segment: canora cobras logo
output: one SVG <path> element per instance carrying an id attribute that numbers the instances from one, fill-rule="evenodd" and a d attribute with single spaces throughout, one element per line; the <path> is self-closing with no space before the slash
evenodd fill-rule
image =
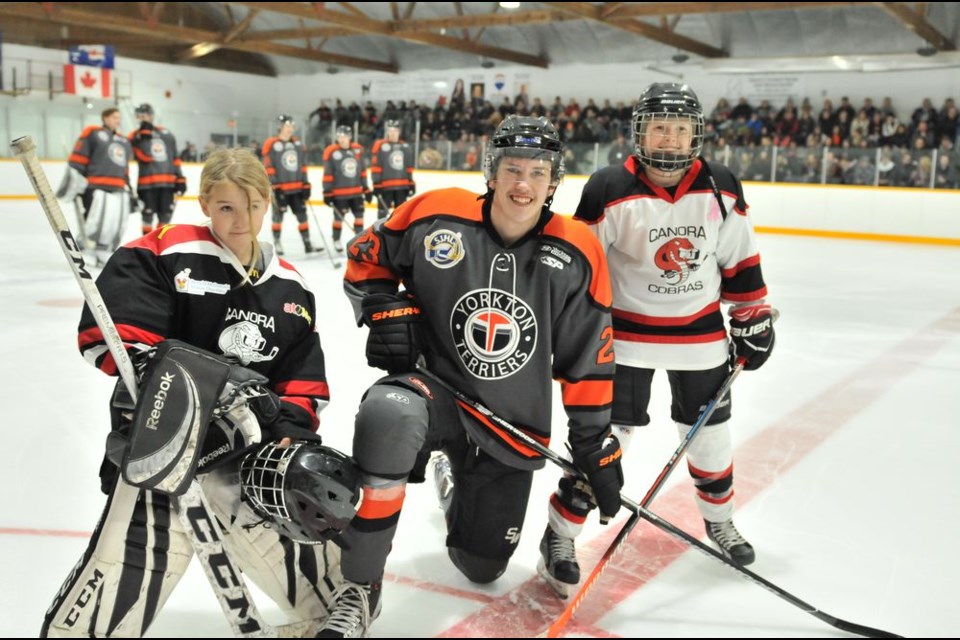
<path id="1" fill-rule="evenodd" d="M 477 378 L 488 380 L 502 379 L 513 375 L 529 362 L 536 347 L 538 327 L 533 311 L 528 304 L 519 298 L 503 290 L 485 288 L 472 291 L 459 298 L 451 314 L 450 328 L 458 354 L 465 367 Z"/>
<path id="2" fill-rule="evenodd" d="M 670 285 L 680 285 L 687 281 L 692 271 L 696 271 L 701 265 L 700 252 L 687 238 L 673 238 L 658 248 L 655 253 L 654 261 L 657 267 L 664 272 L 661 276 Z"/>
<path id="3" fill-rule="evenodd" d="M 236 356 L 243 365 L 273 359 L 277 355 L 279 348 L 275 346 L 266 355 L 262 352 L 266 346 L 266 341 L 257 325 L 253 321 L 246 320 L 226 327 L 221 333 L 217 344 L 224 354 Z"/>
<path id="4" fill-rule="evenodd" d="M 461 234 L 446 230 L 439 230 L 430 234 L 424 239 L 425 253 L 426 260 L 436 267 L 442 269 L 451 268 L 462 260 L 465 254 Z"/>

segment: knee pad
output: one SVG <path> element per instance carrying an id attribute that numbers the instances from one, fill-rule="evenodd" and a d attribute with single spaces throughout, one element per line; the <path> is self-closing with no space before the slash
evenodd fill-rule
<path id="1" fill-rule="evenodd" d="M 493 582 L 503 574 L 510 560 L 498 560 L 480 557 L 462 549 L 452 547 L 448 547 L 448 554 L 455 567 L 472 582 L 480 584 L 487 584 Z"/>
<path id="2" fill-rule="evenodd" d="M 388 384 L 376 384 L 365 394 L 357 414 L 353 447 L 353 456 L 364 473 L 388 479 L 406 478 L 414 467 L 419 453 L 424 444 L 429 424 L 429 412 L 426 402 L 422 396 L 406 388 Z"/>

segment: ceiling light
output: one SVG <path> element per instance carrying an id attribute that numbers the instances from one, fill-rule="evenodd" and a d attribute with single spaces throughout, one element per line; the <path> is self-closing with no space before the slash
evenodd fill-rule
<path id="1" fill-rule="evenodd" d="M 923 57 L 930 57 L 935 55 L 938 53 L 938 49 L 928 43 L 926 43 L 915 51 L 917 54 Z"/>
<path id="2" fill-rule="evenodd" d="M 485 69 L 489 69 L 494 67 L 495 65 L 494 61 L 487 59 L 485 59 L 481 61 L 480 66 Z"/>
<path id="3" fill-rule="evenodd" d="M 500 8 L 505 9 L 519 9 L 521 2 L 499 2 Z"/>
<path id="4" fill-rule="evenodd" d="M 678 52 L 673 55 L 671 59 L 674 63 L 681 64 L 689 60 L 689 55 L 683 52 Z"/>

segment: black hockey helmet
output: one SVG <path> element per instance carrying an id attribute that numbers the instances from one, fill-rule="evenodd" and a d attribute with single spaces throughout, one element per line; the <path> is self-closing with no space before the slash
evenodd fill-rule
<path id="1" fill-rule="evenodd" d="M 395 119 L 387 119 L 384 124 L 385 129 L 397 129 L 397 130 L 401 129 L 401 125 L 399 121 Z"/>
<path id="2" fill-rule="evenodd" d="M 291 124 L 291 125 L 295 124 L 295 120 L 293 116 L 288 114 L 282 114 L 277 117 L 278 126 L 281 127 L 286 124 Z"/>
<path id="3" fill-rule="evenodd" d="M 351 140 L 353 136 L 353 129 L 348 125 L 341 125 L 336 128 L 336 136 L 338 137 L 342 135 L 347 135 Z"/>
<path id="4" fill-rule="evenodd" d="M 495 179 L 500 160 L 504 157 L 520 157 L 547 160 L 551 162 L 551 184 L 558 184 L 563 176 L 563 145 L 557 130 L 545 117 L 536 117 L 509 115 L 500 124 L 487 144 L 484 162 L 484 176 L 487 181 Z"/>
<path id="5" fill-rule="evenodd" d="M 142 103 L 135 108 L 135 115 L 145 115 L 152 116 L 154 115 L 154 111 L 152 107 L 149 103 Z"/>
<path id="6" fill-rule="evenodd" d="M 635 147 L 635 154 L 640 164 L 668 172 L 688 169 L 701 153 L 704 139 L 704 121 L 702 105 L 693 90 L 687 84 L 671 83 L 653 83 L 642 92 L 633 111 L 632 124 Z M 692 128 L 689 152 L 681 153 L 647 150 L 643 149 L 643 139 L 647 126 L 653 119 L 664 120 L 683 120 L 689 122 Z"/>
<path id="7" fill-rule="evenodd" d="M 271 521 L 278 533 L 302 544 L 318 544 L 335 537 L 344 530 L 356 514 L 356 507 L 360 497 L 360 473 L 352 458 L 332 448 L 309 442 L 295 442 L 285 448 L 280 448 L 277 442 L 272 442 L 247 455 L 241 463 L 240 476 L 243 493 L 256 512 Z"/>

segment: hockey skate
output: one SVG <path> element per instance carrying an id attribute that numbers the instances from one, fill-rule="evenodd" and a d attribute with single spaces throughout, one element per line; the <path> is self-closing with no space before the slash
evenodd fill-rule
<path id="1" fill-rule="evenodd" d="M 275 239 L 274 242 L 275 251 L 277 256 L 283 256 L 284 252 L 283 245 L 279 239 Z"/>
<path id="2" fill-rule="evenodd" d="M 731 518 L 730 519 L 720 523 L 711 522 L 704 520 L 708 537 L 716 544 L 723 555 L 739 565 L 745 566 L 755 562 L 755 553 L 753 547 L 743 537 L 736 528 Z"/>
<path id="3" fill-rule="evenodd" d="M 548 525 L 540 544 L 541 555 L 537 568 L 538 572 L 555 592 L 562 598 L 567 599 L 580 580 L 580 570 L 576 557 L 574 539 L 560 536 Z"/>
<path id="4" fill-rule="evenodd" d="M 342 253 L 344 249 L 340 239 L 334 239 L 333 244 L 334 248 L 337 252 Z"/>
<path id="5" fill-rule="evenodd" d="M 445 453 L 441 451 L 437 451 L 432 455 L 431 460 L 433 467 L 433 475 L 435 483 L 435 488 L 439 504 L 445 514 L 449 511 L 453 496 L 454 486 L 454 482 L 452 470 L 449 459 Z"/>
<path id="6" fill-rule="evenodd" d="M 325 623 L 315 637 L 322 638 L 351 638 L 368 637 L 370 624 L 378 617 L 381 608 L 380 597 L 381 583 L 368 585 L 345 581 L 338 590 L 335 603 Z"/>
<path id="7" fill-rule="evenodd" d="M 303 238 L 304 249 L 304 253 L 308 255 L 312 253 L 319 253 L 324 251 L 323 247 L 318 246 L 314 247 L 309 239 Z"/>

